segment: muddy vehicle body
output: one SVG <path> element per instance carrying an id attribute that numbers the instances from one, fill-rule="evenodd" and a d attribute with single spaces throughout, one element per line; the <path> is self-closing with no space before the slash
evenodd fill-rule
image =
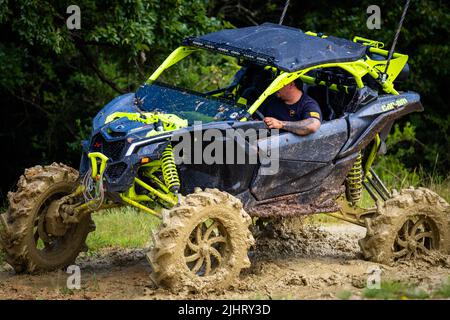
<path id="1" fill-rule="evenodd" d="M 260 26 L 227 30 L 185 39 L 182 46 L 175 50 L 137 91 L 118 97 L 105 106 L 94 119 L 90 140 L 83 143 L 83 153 L 79 172 L 62 164 L 29 168 L 19 180 L 17 191 L 9 193 L 10 208 L 0 218 L 3 226 L 1 239 L 9 263 L 19 272 L 45 271 L 70 265 L 85 247 L 84 242 L 88 233 L 95 229 L 90 214 L 101 209 L 130 205 L 162 218 L 161 228 L 153 236 L 153 247 L 148 255 L 154 281 L 172 289 L 187 287 L 196 290 L 226 288 L 249 263 L 247 252 L 255 242 L 249 227 L 278 219 L 318 213 L 325 213 L 367 228 L 367 235 L 360 243 L 364 256 L 377 262 L 386 263 L 436 251 L 447 253 L 449 249 L 449 205 L 435 193 L 424 188 L 388 191 L 371 167 L 376 157 L 385 153 L 385 140 L 395 120 L 412 112 L 423 111 L 419 94 L 411 91 L 399 92 L 393 87 L 409 73 L 406 55 L 395 52 L 386 71 L 388 53 L 382 43 L 358 37 L 352 41 L 268 23 Z M 304 84 L 303 90 L 319 102 L 323 115 L 323 121 L 319 131 L 308 136 L 300 136 L 287 132 L 268 132 L 259 109 L 279 88 L 299 78 Z M 228 86 L 209 92 L 201 93 L 171 86 L 156 80 L 164 71 L 193 53 L 206 50 L 236 58 L 241 67 Z M 203 153 L 212 139 L 202 139 L 211 128 L 222 135 L 222 144 L 232 143 L 234 153 L 245 154 L 245 162 L 204 163 L 195 161 L 196 152 Z M 174 151 L 184 138 L 199 143 L 199 149 L 183 151 L 181 163 L 177 163 Z M 359 204 L 364 188 L 377 203 L 374 208 L 362 208 Z M 264 163 L 247 161 L 252 149 L 270 159 Z M 266 173 L 276 161 L 278 170 Z M 225 134 L 230 130 L 238 133 L 232 136 Z"/>

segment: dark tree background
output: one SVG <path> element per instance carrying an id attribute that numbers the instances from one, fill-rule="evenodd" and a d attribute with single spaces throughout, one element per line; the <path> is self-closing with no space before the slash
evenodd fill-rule
<path id="1" fill-rule="evenodd" d="M 89 132 L 91 119 L 102 106 L 115 96 L 133 90 L 145 80 L 170 51 L 174 49 L 185 36 L 209 32 L 225 27 L 241 27 L 279 20 L 285 1 L 262 0 L 230 1 L 184 0 L 99 0 L 55 1 L 33 0 L 0 0 L 0 137 L 3 154 L 0 161 L 3 171 L 0 186 L 0 198 L 4 197 L 26 167 L 58 161 L 77 166 L 80 152 L 79 140 Z M 396 156 L 411 170 L 419 166 L 447 175 L 450 164 L 450 116 L 447 97 L 450 65 L 450 8 L 447 1 L 425 0 L 412 0 L 396 51 L 409 54 L 412 73 L 404 87 L 421 93 L 426 112 L 408 117 L 414 132 L 407 141 L 400 141 L 398 148 L 409 148 L 410 152 L 395 152 Z M 286 25 L 348 38 L 358 35 L 385 42 L 390 47 L 402 10 L 404 1 L 348 1 L 315 0 L 311 1 L 292 1 L 284 21 Z M 66 26 L 66 8 L 73 3 L 81 8 L 81 30 L 69 31 Z M 366 27 L 367 7 L 373 3 L 381 7 L 382 30 L 370 30 Z"/>

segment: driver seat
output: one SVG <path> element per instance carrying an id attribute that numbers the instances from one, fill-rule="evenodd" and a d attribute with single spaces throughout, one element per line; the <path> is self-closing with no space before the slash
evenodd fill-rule
<path id="1" fill-rule="evenodd" d="M 330 89 L 326 86 L 322 85 L 305 85 L 304 90 L 310 97 L 317 101 L 321 109 L 323 118 L 326 121 L 328 121 L 342 117 L 347 110 L 347 106 L 350 104 L 354 97 L 356 92 L 356 88 L 350 90 L 350 92 L 348 93 L 341 91 L 335 91 Z"/>

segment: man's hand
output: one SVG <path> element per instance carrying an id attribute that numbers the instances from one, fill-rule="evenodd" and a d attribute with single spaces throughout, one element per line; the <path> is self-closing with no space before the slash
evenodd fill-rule
<path id="1" fill-rule="evenodd" d="M 270 129 L 282 129 L 283 127 L 283 122 L 271 117 L 266 117 L 265 116 L 264 121 L 269 128 Z"/>

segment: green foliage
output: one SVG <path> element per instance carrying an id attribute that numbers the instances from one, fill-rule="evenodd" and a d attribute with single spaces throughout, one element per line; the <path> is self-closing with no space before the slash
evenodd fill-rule
<path id="1" fill-rule="evenodd" d="M 234 75 L 239 69 L 239 66 L 235 58 L 208 52 L 209 51 L 199 51 L 201 52 L 196 52 L 164 72 L 158 80 L 164 82 L 200 92 L 206 92 L 225 87 L 231 82 Z"/>
<path id="2" fill-rule="evenodd" d="M 436 297 L 443 298 L 450 298 L 450 277 L 446 282 L 441 285 L 434 293 L 435 298 Z"/>
<path id="3" fill-rule="evenodd" d="M 421 299 L 450 298 L 450 278 L 430 293 L 420 288 L 415 285 L 399 281 L 390 280 L 388 281 L 382 281 L 380 289 L 371 289 L 365 288 L 362 292 L 362 297 L 370 299 L 398 300 Z M 351 297 L 352 293 L 349 291 L 344 290 L 337 293 L 336 298 L 346 300 Z"/>
<path id="4" fill-rule="evenodd" d="M 420 299 L 424 299 L 429 298 L 429 294 L 425 291 L 413 285 L 401 282 L 393 281 L 387 281 L 381 283 L 381 289 L 370 289 L 366 288 L 362 293 L 363 297 L 373 299 L 395 300 Z"/>
<path id="5" fill-rule="evenodd" d="M 414 168 L 412 171 L 407 166 L 408 160 L 414 155 L 416 138 L 415 127 L 408 122 L 401 128 L 397 123 L 386 141 L 387 154 L 379 158 L 377 163 L 375 169 L 386 184 L 392 188 L 400 189 L 411 186 L 409 185 L 416 186 L 420 183 L 420 176 L 417 172 L 418 168 Z"/>
<path id="6" fill-rule="evenodd" d="M 432 168 L 427 168 L 420 163 L 416 163 L 415 155 L 421 148 L 426 148 L 416 137 L 416 129 L 411 123 L 408 122 L 403 126 L 396 124 L 386 140 L 387 154 L 379 158 L 375 166 L 375 170 L 387 186 L 398 190 L 412 186 L 416 187 L 423 186 L 435 191 L 445 199 L 450 202 L 450 175 L 441 174 L 437 168 L 438 158 L 438 154 L 436 154 L 434 164 Z"/>
<path id="7" fill-rule="evenodd" d="M 63 295 L 67 295 L 71 296 L 74 295 L 74 290 L 63 286 L 64 287 L 59 288 L 59 292 Z"/>
<path id="8" fill-rule="evenodd" d="M 352 292 L 348 290 L 341 290 L 343 291 L 339 291 L 336 295 L 337 298 L 341 300 L 349 300 L 351 298 L 352 294 Z"/>
<path id="9" fill-rule="evenodd" d="M 72 2 L 64 1 L 18 0 L 14 1 L 0 1 L 0 106 L 0 134 L 3 150 L 15 150 L 7 157 L 3 157 L 1 163 L 4 168 L 12 162 L 16 165 L 6 172 L 2 179 L 2 190 L 9 190 L 25 167 L 59 161 L 78 166 L 80 155 L 80 139 L 86 137 L 93 117 L 106 103 L 119 94 L 135 90 L 165 58 L 167 54 L 179 45 L 184 37 L 216 30 L 221 27 L 221 21 L 206 15 L 207 0 L 141 0 L 137 1 L 81 0 L 76 2 L 81 11 L 81 30 L 69 30 L 66 25 L 67 14 L 66 9 Z"/>
<path id="10" fill-rule="evenodd" d="M 82 120 L 80 119 L 76 119 L 75 122 L 77 129 L 75 137 L 75 141 L 71 142 L 67 142 L 67 145 L 70 151 L 79 153 L 80 151 L 80 147 L 82 139 L 83 140 L 88 139 L 92 129 L 90 123 L 86 123 L 86 119 L 84 119 L 85 124 L 82 124 Z"/>

